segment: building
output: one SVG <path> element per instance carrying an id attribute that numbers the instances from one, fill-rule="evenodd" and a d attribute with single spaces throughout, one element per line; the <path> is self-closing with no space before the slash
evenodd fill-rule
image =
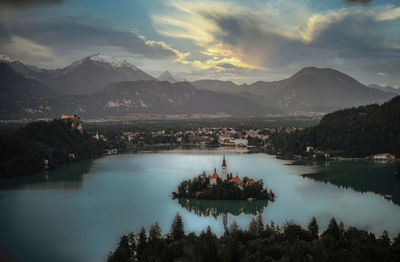
<path id="1" fill-rule="evenodd" d="M 314 147 L 310 146 L 308 146 L 307 148 L 306 146 L 306 151 L 307 153 L 312 152 L 314 151 Z"/>
<path id="2" fill-rule="evenodd" d="M 78 118 L 77 115 L 74 115 L 62 114 L 61 119 L 77 119 Z"/>
<path id="3" fill-rule="evenodd" d="M 227 168 L 225 157 L 225 155 L 223 156 L 222 169 L 222 179 L 223 181 L 227 180 L 228 177 Z"/>
<path id="4" fill-rule="evenodd" d="M 249 130 L 245 132 L 246 136 L 253 137 L 257 137 L 257 136 L 259 132 L 260 131 L 256 130 L 250 129 L 252 130 Z"/>
<path id="5" fill-rule="evenodd" d="M 96 135 L 92 137 L 95 139 L 98 140 L 100 139 L 98 132 L 99 131 L 96 131 Z"/>
<path id="6" fill-rule="evenodd" d="M 243 182 L 238 176 L 237 174 L 236 176 L 229 180 L 230 183 L 234 183 L 237 186 L 242 190 L 243 190 Z"/>
<path id="7" fill-rule="evenodd" d="M 379 154 L 374 155 L 373 159 L 374 158 L 376 160 L 394 160 L 395 158 L 395 156 L 391 154 L 387 153 L 383 153 Z"/>
<path id="8" fill-rule="evenodd" d="M 246 139 L 237 139 L 233 140 L 233 141 L 236 147 L 237 146 L 247 147 L 248 143 L 248 140 Z"/>
<path id="9" fill-rule="evenodd" d="M 246 185 L 251 186 L 249 185 L 254 185 L 256 182 L 252 179 L 251 179 L 247 181 L 246 184 Z"/>
<path id="10" fill-rule="evenodd" d="M 217 181 L 219 177 L 217 171 L 216 173 L 216 169 L 214 169 L 214 173 L 213 174 L 210 178 L 210 185 L 216 185 L 217 183 Z"/>
<path id="11" fill-rule="evenodd" d="M 71 126 L 73 129 L 77 129 L 80 133 L 83 133 L 83 129 L 82 120 L 81 122 L 80 117 L 74 114 L 75 115 L 62 114 L 61 118 L 62 120 L 71 121 Z"/>

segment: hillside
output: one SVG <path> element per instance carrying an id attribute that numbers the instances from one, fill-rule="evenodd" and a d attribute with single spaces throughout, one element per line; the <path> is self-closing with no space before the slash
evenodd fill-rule
<path id="1" fill-rule="evenodd" d="M 35 118 L 47 117 L 51 111 L 50 99 L 59 95 L 56 91 L 45 86 L 36 79 L 29 79 L 19 74 L 12 69 L 5 63 L 0 63 L 0 119 L 20 119 L 28 116 Z"/>
<path id="2" fill-rule="evenodd" d="M 240 93 L 244 91 L 244 89 L 234 83 L 234 82 L 230 81 L 212 80 L 205 79 L 201 80 L 193 81 L 192 84 L 196 87 L 200 89 L 205 89 L 211 91 L 219 92 L 232 93 Z"/>
<path id="3" fill-rule="evenodd" d="M 71 120 L 54 120 L 51 122 L 46 122 L 42 121 L 30 123 L 25 127 L 12 134 L 0 136 L 0 147 L 2 158 L 0 162 L 0 178 L 35 174 L 45 170 L 45 160 L 48 160 L 48 168 L 53 169 L 60 165 L 70 162 L 101 155 L 106 146 L 100 141 L 94 140 L 92 137 L 73 128 Z M 74 154 L 73 160 L 68 154 Z"/>
<path id="4" fill-rule="evenodd" d="M 327 152 L 331 155 L 350 157 L 365 157 L 380 153 L 390 153 L 400 156 L 400 95 L 387 102 L 381 105 L 376 104 L 347 109 L 328 114 L 322 118 L 321 122 L 316 126 L 290 134 L 282 133 L 278 133 L 271 136 L 272 144 L 276 151 L 287 154 L 292 154 L 305 155 L 306 146 L 312 146 L 317 149 Z"/>
<path id="5" fill-rule="evenodd" d="M 259 105 L 250 100 L 238 96 L 221 94 L 205 90 L 198 90 L 189 83 L 185 82 L 174 83 L 155 81 L 136 81 L 132 82 L 120 82 L 109 85 L 105 89 L 91 97 L 88 97 L 85 104 L 94 108 L 86 107 L 86 112 L 96 113 L 99 111 L 107 115 L 126 115 L 132 113 L 147 113 L 170 114 L 212 114 L 226 112 L 224 113 L 247 114 L 261 114 L 268 110 L 264 107 Z"/>

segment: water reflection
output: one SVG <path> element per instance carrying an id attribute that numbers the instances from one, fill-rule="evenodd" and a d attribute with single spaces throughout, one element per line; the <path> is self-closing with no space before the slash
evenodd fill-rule
<path id="1" fill-rule="evenodd" d="M 46 189 L 56 189 L 73 190 L 78 189 L 81 187 L 84 180 L 83 175 L 88 172 L 92 164 L 92 160 L 84 160 L 77 163 L 74 163 L 63 166 L 59 169 L 30 176 L 26 176 L 14 178 L 0 180 L 0 190 L 21 189 L 31 190 Z"/>
<path id="2" fill-rule="evenodd" d="M 199 216 L 211 216 L 217 219 L 221 215 L 224 228 L 224 230 L 227 230 L 228 220 L 228 213 L 234 216 L 238 216 L 241 214 L 248 214 L 255 215 L 259 213 L 263 213 L 264 209 L 268 204 L 268 201 L 264 200 L 258 200 L 249 202 L 244 200 L 205 200 L 185 198 L 177 198 L 179 205 L 190 212 L 194 213 Z"/>
<path id="3" fill-rule="evenodd" d="M 178 198 L 178 202 L 181 206 L 189 211 L 194 213 L 199 216 L 213 216 L 216 220 L 219 215 L 225 214 L 231 214 L 235 216 L 242 214 L 250 214 L 255 215 L 263 212 L 269 201 L 259 200 L 250 202 L 243 200 L 204 200 L 184 198 Z"/>
<path id="4" fill-rule="evenodd" d="M 362 193 L 370 192 L 378 194 L 384 197 L 388 200 L 400 206 L 400 182 L 395 180 L 393 177 L 393 163 L 389 162 L 377 163 L 373 161 L 359 160 L 357 161 L 341 161 L 317 162 L 297 161 L 292 164 L 297 165 L 314 165 L 319 167 L 320 171 L 312 174 L 303 174 L 302 176 L 318 181 L 327 183 L 328 182 L 339 187 L 349 188 Z"/>

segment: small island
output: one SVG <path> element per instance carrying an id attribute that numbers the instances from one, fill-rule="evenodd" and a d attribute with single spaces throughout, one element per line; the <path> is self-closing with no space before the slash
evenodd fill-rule
<path id="1" fill-rule="evenodd" d="M 203 170 L 203 173 L 192 179 L 185 180 L 179 184 L 177 192 L 172 193 L 173 198 L 190 198 L 216 200 L 246 200 L 250 201 L 255 200 L 263 200 L 274 201 L 275 195 L 271 190 L 267 190 L 264 186 L 263 180 L 255 180 L 244 176 L 242 180 L 238 175 L 234 176 L 230 173 L 227 172 L 226 160 L 224 155 L 222 163 L 222 169 L 221 176 L 219 176 L 215 168 L 213 174 L 209 175 Z"/>

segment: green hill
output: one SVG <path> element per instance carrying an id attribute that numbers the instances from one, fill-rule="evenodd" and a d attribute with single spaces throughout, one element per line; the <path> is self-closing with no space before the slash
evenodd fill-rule
<path id="1" fill-rule="evenodd" d="M 74 128 L 72 120 L 54 120 L 50 122 L 40 121 L 31 123 L 12 134 L 8 135 L 0 135 L 0 148 L 2 159 L 0 163 L 0 178 L 35 174 L 43 171 L 46 169 L 52 169 L 63 164 L 73 161 L 94 157 L 102 154 L 105 148 L 104 142 L 94 139 L 86 133 L 81 133 L 78 129 Z M 46 166 L 45 162 L 48 162 Z"/>
<path id="2" fill-rule="evenodd" d="M 326 115 L 317 126 L 311 127 L 291 134 L 283 133 L 278 133 L 271 136 L 272 145 L 275 150 L 285 154 L 293 154 L 304 155 L 308 145 L 322 151 L 327 152 L 332 156 L 357 157 L 363 157 L 381 153 L 389 153 L 400 156 L 400 95 L 387 102 L 381 105 L 371 105 L 337 111 Z"/>

